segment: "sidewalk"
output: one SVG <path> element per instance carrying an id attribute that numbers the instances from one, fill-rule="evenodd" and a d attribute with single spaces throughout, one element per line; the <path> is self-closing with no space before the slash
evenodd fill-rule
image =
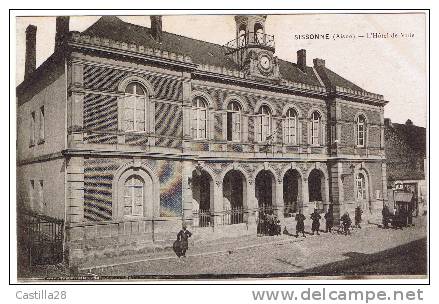
<path id="1" fill-rule="evenodd" d="M 226 237 L 212 241 L 206 241 L 200 240 L 192 244 L 189 248 L 187 255 L 189 257 L 212 255 L 223 255 L 231 254 L 238 251 L 272 244 L 275 245 L 283 245 L 291 243 L 302 242 L 307 239 L 328 236 L 335 234 L 335 232 L 327 234 L 323 231 L 324 225 L 321 224 L 320 235 L 311 235 L 311 223 L 306 223 L 305 229 L 306 233 L 306 238 L 300 236 L 295 238 L 295 229 L 287 227 L 289 234 L 287 235 L 283 234 L 278 236 L 258 236 Z M 147 261 L 154 261 L 174 259 L 178 259 L 174 252 L 170 248 L 160 252 L 147 254 L 126 256 L 114 258 L 100 259 L 82 266 L 80 269 L 83 272 L 99 273 L 101 269 Z M 361 229 L 368 229 L 378 227 L 373 224 L 364 224 Z M 284 227 L 281 228 L 283 232 Z"/>

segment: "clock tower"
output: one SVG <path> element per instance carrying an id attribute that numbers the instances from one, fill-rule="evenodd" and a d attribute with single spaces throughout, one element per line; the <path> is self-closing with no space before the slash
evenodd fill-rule
<path id="1" fill-rule="evenodd" d="M 261 80 L 268 80 L 270 81 L 279 79 L 279 73 L 278 58 L 274 56 L 275 50 L 275 45 L 274 36 L 266 34 L 265 29 L 266 15 L 235 15 L 236 29 L 236 38 L 225 45 L 227 54 L 232 57 L 246 77 Z"/>

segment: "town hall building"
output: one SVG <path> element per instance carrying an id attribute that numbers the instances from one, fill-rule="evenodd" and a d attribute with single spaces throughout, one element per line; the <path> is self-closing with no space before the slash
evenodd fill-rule
<path id="1" fill-rule="evenodd" d="M 113 16 L 104 16 L 83 32 L 69 31 L 69 17 L 57 17 L 55 51 L 45 62 L 36 68 L 36 26 L 30 25 L 26 31 L 26 52 L 25 79 L 17 88 L 17 203 L 40 214 L 63 220 L 65 233 L 64 246 L 68 263 L 73 266 L 103 255 L 137 252 L 171 244 L 184 221 L 197 239 L 257 234 L 257 218 L 263 213 L 276 214 L 283 226 L 294 224 L 294 215 L 300 210 L 308 217 L 315 209 L 324 213 L 332 205 L 336 219 L 344 212 L 352 213 L 360 205 L 366 218 L 380 212 L 386 197 L 387 187 L 384 145 L 384 107 L 387 103 L 381 95 L 368 92 L 329 69 L 323 59 L 313 59 L 313 66 L 307 65 L 306 50 L 297 50 L 297 61 L 286 61 L 276 57 L 275 37 L 265 31 L 266 15 L 235 15 L 236 34 L 228 44 L 220 45 L 162 31 L 162 16 L 151 16 L 151 28 L 131 24 Z"/>

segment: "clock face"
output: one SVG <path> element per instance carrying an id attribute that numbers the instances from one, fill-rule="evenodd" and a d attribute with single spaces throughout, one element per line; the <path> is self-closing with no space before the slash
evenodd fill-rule
<path id="1" fill-rule="evenodd" d="M 264 55 L 260 57 L 260 63 L 262 68 L 268 70 L 270 67 L 270 58 L 266 55 Z"/>

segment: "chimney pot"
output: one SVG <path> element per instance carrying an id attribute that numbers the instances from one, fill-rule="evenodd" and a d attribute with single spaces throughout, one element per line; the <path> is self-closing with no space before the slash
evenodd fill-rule
<path id="1" fill-rule="evenodd" d="M 69 31 L 69 16 L 60 16 L 56 17 L 56 26 L 55 47 L 55 51 L 60 48 L 63 44 L 68 35 Z"/>
<path id="2" fill-rule="evenodd" d="M 304 72 L 306 72 L 306 51 L 305 49 L 301 49 L 297 51 L 297 64 L 300 69 Z"/>
<path id="3" fill-rule="evenodd" d="M 37 27 L 33 25 L 29 25 L 26 29 L 26 40 L 25 61 L 25 70 L 24 77 L 26 78 L 35 71 L 36 67 L 36 39 Z"/>
<path id="4" fill-rule="evenodd" d="M 325 67 L 325 61 L 324 59 L 317 58 L 313 59 L 314 68 L 315 67 Z"/>
<path id="5" fill-rule="evenodd" d="M 162 40 L 162 16 L 158 15 L 152 15 L 151 17 L 150 15 L 151 23 L 151 34 L 156 41 L 160 43 Z"/>

